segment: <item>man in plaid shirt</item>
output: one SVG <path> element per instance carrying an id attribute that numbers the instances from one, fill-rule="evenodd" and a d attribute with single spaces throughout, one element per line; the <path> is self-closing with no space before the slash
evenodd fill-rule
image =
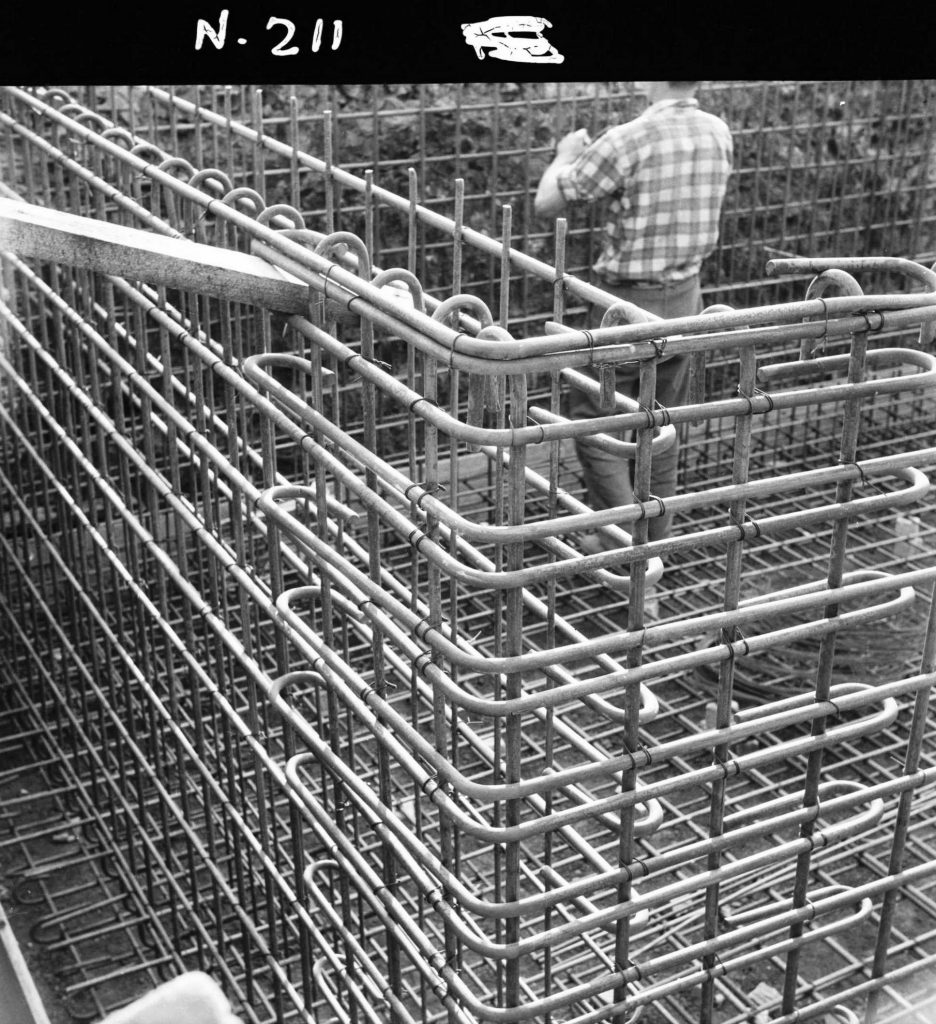
<path id="1" fill-rule="evenodd" d="M 732 137 L 724 121 L 698 108 L 695 82 L 636 83 L 646 89 L 650 105 L 637 119 L 611 128 L 592 142 L 584 131 L 572 132 L 559 142 L 554 160 L 543 174 L 534 204 L 540 215 L 557 216 L 567 203 L 611 198 L 602 251 L 594 267 L 601 289 L 659 316 L 669 318 L 698 314 L 702 309 L 699 274 L 703 259 L 713 250 L 717 240 L 720 213 L 732 165 Z M 575 443 L 592 506 L 601 509 L 634 502 L 630 462 L 596 448 L 586 437 Z M 664 357 L 658 366 L 656 399 L 663 406 L 685 405 L 688 387 L 688 356 Z M 676 446 L 654 457 L 650 492 L 664 499 L 675 493 L 678 452 Z M 602 415 L 596 398 L 578 389 L 572 389 L 571 413 L 576 419 Z M 622 365 L 617 372 L 617 390 L 636 399 L 638 380 L 636 365 Z M 650 520 L 650 539 L 659 539 L 669 534 L 670 514 Z M 599 326 L 603 309 L 592 307 L 592 326 Z M 585 550 L 599 550 L 596 536 L 583 543 Z"/>

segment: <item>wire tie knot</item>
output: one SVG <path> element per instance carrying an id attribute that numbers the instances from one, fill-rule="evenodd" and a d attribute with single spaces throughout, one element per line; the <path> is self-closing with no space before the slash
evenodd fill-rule
<path id="1" fill-rule="evenodd" d="M 364 361 L 378 368 L 389 372 L 392 368 L 391 364 L 383 360 L 378 359 L 375 357 L 362 357 Z"/>
<path id="2" fill-rule="evenodd" d="M 625 962 L 615 961 L 615 967 L 623 976 L 631 972 L 635 981 L 640 981 L 644 976 L 640 967 L 632 959 L 628 958 Z"/>
<path id="3" fill-rule="evenodd" d="M 418 675 L 423 675 L 425 669 L 431 660 L 431 652 L 427 651 L 422 651 L 413 661 L 413 668 Z M 424 658 L 426 662 L 422 662 Z"/>
<path id="4" fill-rule="evenodd" d="M 528 414 L 527 421 L 529 425 L 535 426 L 539 426 L 539 437 L 536 441 L 532 441 L 531 444 L 539 444 L 545 442 L 546 438 L 545 425 L 538 423 Z"/>
<path id="5" fill-rule="evenodd" d="M 331 263 L 325 273 L 323 281 L 323 294 L 325 298 L 329 298 L 328 292 L 328 288 L 330 275 L 336 267 L 337 264 Z"/>
<path id="6" fill-rule="evenodd" d="M 760 397 L 765 399 L 767 403 L 767 412 L 772 412 L 775 408 L 774 400 L 770 394 L 756 387 L 753 390 L 754 396 Z"/>
<path id="7" fill-rule="evenodd" d="M 638 409 L 644 413 L 647 419 L 646 428 L 654 428 L 656 425 L 655 411 L 641 404 Z M 659 404 L 654 399 L 655 405 Z"/>
<path id="8" fill-rule="evenodd" d="M 879 332 L 883 329 L 884 321 L 884 315 L 879 311 L 875 310 L 871 310 L 860 314 L 866 322 L 866 333 L 875 333 Z M 873 313 L 879 318 L 877 327 L 872 327 L 869 318 L 869 313 Z"/>
<path id="9" fill-rule="evenodd" d="M 462 337 L 468 337 L 462 332 L 458 332 L 452 340 L 449 359 L 448 363 L 448 367 L 450 370 L 454 369 L 454 359 L 456 354 L 458 339 Z"/>
<path id="10" fill-rule="evenodd" d="M 827 302 L 823 297 L 819 296 L 818 301 L 822 303 L 824 318 L 824 324 L 822 333 L 816 339 L 817 343 L 821 343 L 819 346 L 819 351 L 824 353 L 825 347 L 825 342 L 828 336 L 828 332 L 829 318 Z"/>
<path id="11" fill-rule="evenodd" d="M 866 474 L 861 464 L 856 460 L 841 460 L 843 465 L 853 466 L 857 469 L 859 476 L 861 485 L 866 488 L 872 488 L 882 494 L 887 492 L 879 485 L 870 480 Z"/>
<path id="12" fill-rule="evenodd" d="M 746 415 L 753 416 L 754 412 L 754 407 L 752 397 L 746 394 L 742 391 L 740 383 L 737 386 L 736 393 L 738 397 L 744 399 L 747 404 L 747 410 Z"/>
<path id="13" fill-rule="evenodd" d="M 653 763 L 653 757 L 649 749 L 642 740 L 638 738 L 637 745 L 637 749 L 644 758 L 644 763 L 643 767 L 650 767 Z M 632 762 L 634 759 L 634 753 L 632 750 L 631 754 Z M 634 768 L 638 767 L 635 763 Z"/>

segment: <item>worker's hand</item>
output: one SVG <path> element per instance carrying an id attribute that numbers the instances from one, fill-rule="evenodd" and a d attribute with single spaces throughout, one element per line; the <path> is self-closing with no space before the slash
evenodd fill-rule
<path id="1" fill-rule="evenodd" d="M 564 136 L 558 143 L 556 149 L 556 157 L 563 161 L 570 162 L 575 159 L 587 147 L 591 140 L 586 129 L 580 129 Z"/>

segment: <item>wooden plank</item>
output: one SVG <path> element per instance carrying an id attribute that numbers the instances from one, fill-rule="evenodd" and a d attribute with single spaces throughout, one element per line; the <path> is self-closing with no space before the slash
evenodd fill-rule
<path id="1" fill-rule="evenodd" d="M 307 285 L 256 256 L 101 221 L 0 197 L 0 250 L 78 267 L 170 288 L 183 289 L 288 313 L 307 313 L 309 294 Z"/>

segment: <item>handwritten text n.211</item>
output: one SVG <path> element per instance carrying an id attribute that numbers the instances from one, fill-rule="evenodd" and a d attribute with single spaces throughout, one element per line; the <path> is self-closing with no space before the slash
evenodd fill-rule
<path id="1" fill-rule="evenodd" d="M 296 26 L 291 20 L 277 17 L 270 17 L 266 25 L 266 30 L 278 33 L 279 39 L 272 45 L 271 54 L 277 56 L 292 56 L 300 53 L 300 46 L 292 42 L 296 33 Z M 219 50 L 225 46 L 229 24 L 229 9 L 223 9 L 220 14 L 217 27 L 203 19 L 198 19 L 196 27 L 195 50 L 201 50 L 206 37 Z M 310 49 L 314 53 L 320 50 L 325 32 L 325 20 L 319 17 L 314 24 Z M 334 20 L 331 24 L 331 50 L 337 50 L 341 43 L 343 28 L 342 20 Z M 247 45 L 247 39 L 240 35 L 235 41 L 240 45 Z"/>

